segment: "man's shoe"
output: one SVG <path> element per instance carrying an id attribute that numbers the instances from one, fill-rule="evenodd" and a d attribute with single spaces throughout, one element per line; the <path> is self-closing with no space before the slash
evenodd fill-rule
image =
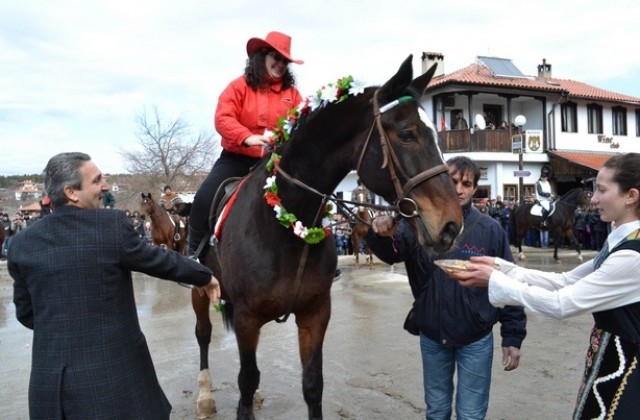
<path id="1" fill-rule="evenodd" d="M 336 269 L 334 276 L 334 281 L 337 280 L 341 277 L 341 271 L 340 269 Z"/>

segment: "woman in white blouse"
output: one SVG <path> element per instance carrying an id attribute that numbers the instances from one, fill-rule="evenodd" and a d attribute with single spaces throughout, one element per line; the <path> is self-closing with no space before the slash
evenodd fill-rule
<path id="1" fill-rule="evenodd" d="M 614 155 L 607 161 L 597 175 L 595 192 L 590 202 L 599 209 L 602 220 L 612 223 L 615 228 L 608 237 L 602 251 L 592 260 L 584 263 L 569 272 L 553 273 L 523 268 L 498 258 L 490 257 L 472 257 L 466 268 L 470 271 L 451 274 L 461 285 L 472 287 L 488 287 L 490 301 L 495 306 L 522 305 L 529 310 L 559 319 L 590 312 L 596 321 L 590 338 L 584 375 L 573 417 L 574 419 L 599 418 L 625 419 L 636 418 L 640 412 L 640 369 L 638 365 L 640 353 L 640 153 Z"/>

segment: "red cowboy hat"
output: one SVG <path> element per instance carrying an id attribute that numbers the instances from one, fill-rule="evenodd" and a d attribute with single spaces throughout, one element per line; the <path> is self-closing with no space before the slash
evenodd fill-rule
<path id="1" fill-rule="evenodd" d="M 247 46 L 246 48 L 248 56 L 250 56 L 262 48 L 270 48 L 274 49 L 291 62 L 298 64 L 303 64 L 304 60 L 297 60 L 292 58 L 290 50 L 291 48 L 291 37 L 283 33 L 275 31 L 268 33 L 268 34 L 264 40 L 259 38 L 252 38 L 247 42 Z"/>

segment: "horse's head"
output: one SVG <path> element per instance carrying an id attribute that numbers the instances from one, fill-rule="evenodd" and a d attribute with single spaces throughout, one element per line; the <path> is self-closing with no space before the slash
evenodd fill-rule
<path id="1" fill-rule="evenodd" d="M 403 62 L 396 74 L 373 94 L 375 127 L 361 156 L 357 166 L 358 176 L 367 187 L 390 203 L 396 203 L 402 216 L 407 217 L 416 230 L 421 244 L 434 247 L 438 251 L 447 250 L 452 246 L 463 224 L 462 211 L 446 165 L 437 143 L 437 135 L 434 125 L 420 106 L 419 100 L 435 70 L 435 64 L 429 71 L 412 80 L 412 55 Z M 380 177 L 380 168 L 386 168 L 389 177 Z"/>
<path id="2" fill-rule="evenodd" d="M 141 204 L 141 210 L 144 212 L 149 213 L 149 211 L 153 206 L 154 203 L 152 197 L 150 193 L 146 194 L 145 193 L 141 193 L 141 199 L 142 197 Z"/>

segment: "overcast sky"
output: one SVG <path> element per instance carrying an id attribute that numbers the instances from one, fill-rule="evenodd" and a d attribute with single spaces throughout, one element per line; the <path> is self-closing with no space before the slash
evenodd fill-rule
<path id="1" fill-rule="evenodd" d="M 585 82 L 603 89 L 640 97 L 640 57 L 634 46 L 640 38 L 640 4 L 637 0 L 581 1 L 516 1 L 348 0 L 284 1 L 244 0 L 224 1 L 202 0 L 58 0 L 0 0 L 0 175 L 40 173 L 51 155 L 69 150 L 89 153 L 104 173 L 118 173 L 124 171 L 119 151 L 137 148 L 135 117 L 156 107 L 165 119 L 185 118 L 196 134 L 202 130 L 214 131 L 212 118 L 219 94 L 230 81 L 243 73 L 246 56 L 246 41 L 252 37 L 264 38 L 269 31 L 278 30 L 293 36 L 292 56 L 305 60 L 305 65 L 292 65 L 301 93 L 306 95 L 346 74 L 365 80 L 368 85 L 381 84 L 389 78 L 408 55 L 413 53 L 415 73 L 420 71 L 420 53 L 427 51 L 444 53 L 446 74 L 473 63 L 479 54 L 511 59 L 524 74 L 535 75 L 543 58 L 553 66 L 553 76 Z"/>

